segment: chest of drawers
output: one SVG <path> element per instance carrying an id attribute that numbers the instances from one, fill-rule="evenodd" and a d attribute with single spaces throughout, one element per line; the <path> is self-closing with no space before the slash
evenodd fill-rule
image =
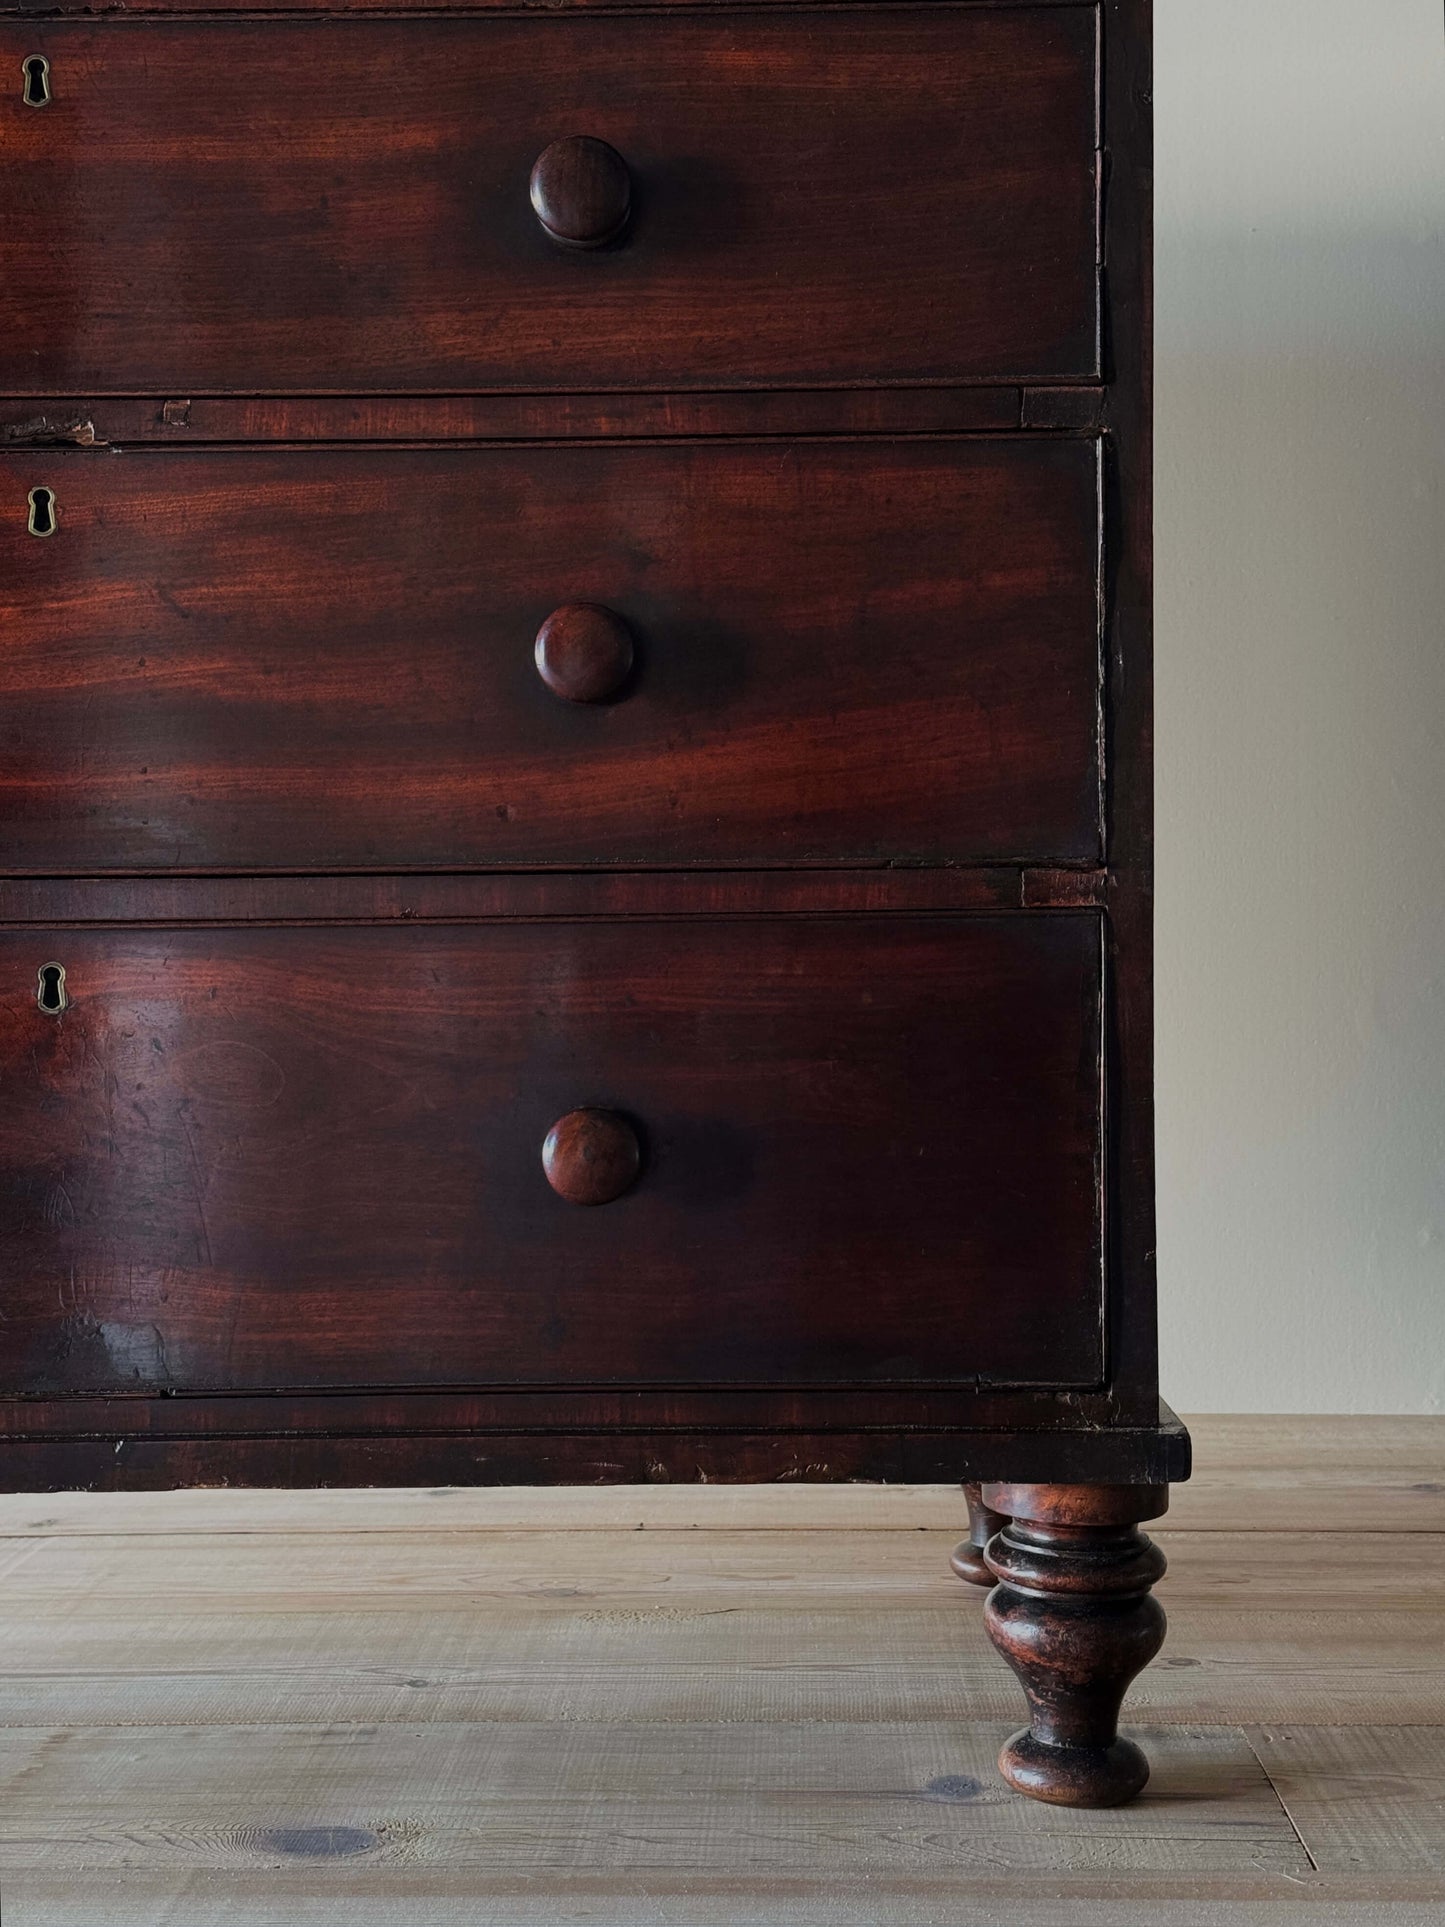
<path id="1" fill-rule="evenodd" d="M 1147 0 L 940 0 L 926 5 L 388 6 L 262 16 L 212 0 L 99 20 L 65 0 L 42 20 L 0 15 L 7 211 L 0 237 L 0 1091 L 0 1482 L 9 1487 L 771 1479 L 958 1480 L 972 1521 L 955 1568 L 987 1586 L 990 1631 L 1026 1686 L 1032 1719 L 1000 1761 L 1021 1791 L 1087 1806 L 1128 1798 L 1148 1769 L 1115 1728 L 1123 1691 L 1163 1636 L 1147 1521 L 1188 1469 L 1188 1439 L 1158 1397 L 1154 1331 L 1150 1003 L 1149 24 Z"/>

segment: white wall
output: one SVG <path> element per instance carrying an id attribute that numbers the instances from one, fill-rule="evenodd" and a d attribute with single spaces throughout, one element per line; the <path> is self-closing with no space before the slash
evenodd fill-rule
<path id="1" fill-rule="evenodd" d="M 1445 1405 L 1445 361 L 1445 36 L 1441 0 L 1156 0 L 1158 181 L 1158 1034 L 1161 1330 L 1164 1395 L 1182 1410 L 1437 1412 Z"/>

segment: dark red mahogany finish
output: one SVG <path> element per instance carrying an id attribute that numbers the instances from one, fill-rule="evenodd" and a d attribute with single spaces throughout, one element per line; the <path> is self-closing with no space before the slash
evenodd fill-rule
<path id="1" fill-rule="evenodd" d="M 538 630 L 533 652 L 539 674 L 553 693 L 569 701 L 595 703 L 618 695 L 630 675 L 636 654 L 633 633 L 627 622 L 613 611 L 599 604 L 569 603 L 554 611 Z"/>
<path id="2" fill-rule="evenodd" d="M 1096 1383 L 1101 1373 L 1098 918 L 1054 916 L 536 922 L 434 928 L 53 930 L 0 937 L 0 980 L 17 988 L 0 1058 L 0 1161 L 11 1176 L 3 1265 L 7 1317 L 0 1390 L 84 1393 L 480 1384 Z M 37 1007 L 36 971 L 51 958 L 64 964 L 71 1008 L 58 1020 Z M 638 1174 L 616 1139 L 629 1130 L 646 1136 L 647 1169 Z M 582 1168 L 600 1152 L 608 1169 L 595 1191 Z"/>
<path id="3" fill-rule="evenodd" d="M 1148 1762 L 1136 1744 L 1117 1735 L 1118 1712 L 1129 1683 L 1158 1652 L 1165 1634 L 1165 1615 L 1149 1591 L 1165 1571 L 1165 1558 L 1136 1525 L 1168 1508 L 1168 1488 L 985 1485 L 984 1504 L 1009 1516 L 988 1545 L 985 1563 L 998 1582 L 986 1605 L 989 1634 L 1024 1685 L 1031 1713 L 1031 1726 L 1006 1743 L 999 1766 L 1014 1788 L 1055 1804 L 1089 1807 L 1119 1805 L 1139 1793 L 1149 1776 Z"/>
<path id="4" fill-rule="evenodd" d="M 951 1558 L 951 1565 L 957 1576 L 971 1584 L 990 1589 L 995 1583 L 995 1577 L 988 1565 L 985 1556 L 990 1540 L 1008 1521 L 984 1503 L 981 1484 L 969 1482 L 963 1487 L 969 1522 L 969 1537 L 955 1548 Z"/>
<path id="5" fill-rule="evenodd" d="M 955 1555 L 1031 1708 L 1000 1769 L 1031 1796 L 1094 1806 L 1130 1797 L 1148 1769 L 1116 1726 L 1122 1694 L 1163 1633 L 1149 1590 L 1163 1563 L 1138 1530 L 1188 1471 L 1188 1438 L 1158 1398 L 1154 1320 L 1151 1008 L 1149 0 L 957 0 L 912 6 L 396 0 L 264 12 L 241 0 L 154 0 L 141 17 L 88 17 L 82 0 L 27 15 L 0 0 L 7 213 L 0 237 L 0 1183 L 0 1484 L 13 1488 L 819 1478 L 962 1482 L 970 1535 Z M 48 103 L 22 97 L 31 59 L 47 60 Z"/>
<path id="6" fill-rule="evenodd" d="M 631 1188 L 642 1166 L 642 1147 L 635 1127 L 621 1114 L 592 1108 L 569 1112 L 547 1133 L 542 1152 L 543 1167 L 549 1183 L 558 1195 L 578 1205 L 597 1206 L 613 1202 Z"/>
<path id="7" fill-rule="evenodd" d="M 14 76 L 7 154 L 26 186 L 8 201 L 0 308 L 0 392 L 412 392 L 477 388 L 695 388 L 1001 378 L 1087 380 L 1097 378 L 1095 15 L 1089 6 L 974 9 L 841 9 L 503 15 L 471 19 L 28 20 L 0 27 L 0 70 Z M 534 167 L 555 142 L 582 135 L 618 151 L 632 181 L 625 235 L 605 248 L 561 246 L 540 220 Z M 620 205 L 562 156 L 539 197 L 580 228 Z M 34 53 L 50 58 L 54 101 L 41 112 L 22 106 L 21 61 Z"/>
<path id="8" fill-rule="evenodd" d="M 48 451 L 0 454 L 0 553 L 0 767 L 12 870 L 400 868 L 1099 860 L 1098 446 L 1094 441 L 1023 438 L 441 449 Z M 44 542 L 28 535 L 22 508 L 37 483 L 52 489 L 62 533 Z"/>
<path id="9" fill-rule="evenodd" d="M 535 214 L 549 236 L 563 245 L 586 248 L 598 247 L 619 237 L 631 212 L 631 177 L 624 158 L 605 142 L 584 136 L 569 136 L 552 143 L 535 162 L 530 179 L 530 197 Z"/>

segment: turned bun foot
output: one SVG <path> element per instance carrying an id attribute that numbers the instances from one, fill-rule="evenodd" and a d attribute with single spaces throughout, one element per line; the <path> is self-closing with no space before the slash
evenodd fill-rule
<path id="1" fill-rule="evenodd" d="M 1009 1785 L 1022 1794 L 1052 1804 L 1089 1808 L 1119 1806 L 1134 1798 L 1148 1781 L 1150 1770 L 1146 1756 L 1138 1746 L 1122 1736 L 1106 1747 L 1074 1746 L 1042 1742 L 1028 1729 L 1023 1729 L 1007 1742 L 998 1759 L 999 1770 Z"/>
<path id="2" fill-rule="evenodd" d="M 997 1581 L 985 1561 L 984 1552 L 989 1541 L 1007 1522 L 1004 1516 L 988 1508 L 983 1501 L 981 1485 L 965 1483 L 963 1487 L 969 1518 L 969 1536 L 954 1549 L 950 1562 L 953 1570 L 960 1579 L 983 1588 L 992 1588 Z"/>
<path id="3" fill-rule="evenodd" d="M 1049 1803 L 1080 1807 L 1113 1807 L 1135 1797 L 1149 1777 L 1148 1763 L 1138 1747 L 1117 1735 L 1118 1716 L 1126 1689 L 1162 1646 L 1166 1618 L 1149 1591 L 1165 1570 L 1164 1557 L 1136 1525 L 1167 1509 L 1167 1487 L 984 1486 L 983 1500 L 1011 1520 L 989 1544 L 987 1561 L 998 1582 L 984 1609 L 990 1637 L 1023 1684 L 1031 1725 L 1008 1741 L 998 1760 L 1003 1777 L 1019 1792 Z"/>

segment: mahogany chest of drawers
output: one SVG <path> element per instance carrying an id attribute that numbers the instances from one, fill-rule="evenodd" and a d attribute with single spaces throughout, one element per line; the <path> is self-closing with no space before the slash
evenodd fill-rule
<path id="1" fill-rule="evenodd" d="M 930 4 L 373 4 L 261 14 L 221 0 L 171 0 L 108 17 L 63 0 L 44 17 L 0 16 L 7 201 L 0 236 L 0 1173 L 0 1482 L 10 1488 L 710 1479 L 959 1480 L 972 1518 L 957 1570 L 994 1588 L 985 1610 L 1033 1713 L 1001 1764 L 1022 1791 L 1087 1805 L 1128 1798 L 1148 1770 L 1115 1725 L 1123 1689 L 1162 1637 L 1146 1521 L 1188 1469 L 1188 1439 L 1158 1399 L 1152 1291 L 1148 0 L 935 0 Z"/>

